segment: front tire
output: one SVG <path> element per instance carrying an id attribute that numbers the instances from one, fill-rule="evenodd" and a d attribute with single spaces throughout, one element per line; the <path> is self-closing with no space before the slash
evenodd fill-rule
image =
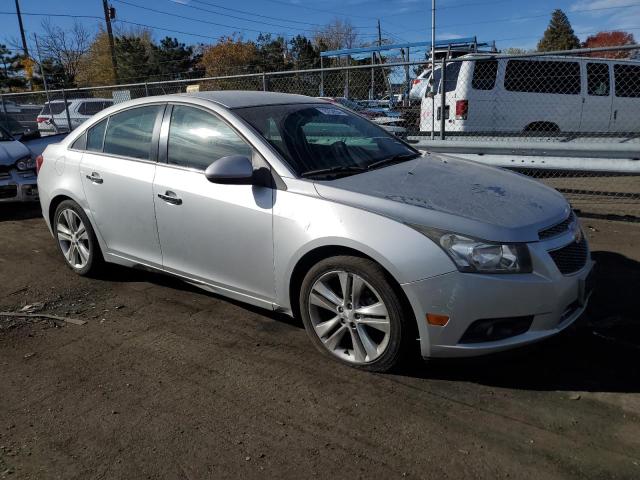
<path id="1" fill-rule="evenodd" d="M 81 207 L 72 200 L 65 200 L 58 205 L 54 214 L 53 228 L 59 249 L 63 256 L 68 267 L 81 276 L 87 276 L 97 273 L 103 265 L 103 259 L 95 233 L 87 216 Z"/>
<path id="2" fill-rule="evenodd" d="M 369 259 L 350 256 L 337 256 L 320 261 L 307 273 L 302 283 L 299 300 L 301 316 L 307 332 L 315 346 L 322 352 L 343 363 L 356 368 L 377 372 L 385 372 L 395 367 L 406 352 L 410 330 L 400 297 L 387 273 L 377 264 Z"/>

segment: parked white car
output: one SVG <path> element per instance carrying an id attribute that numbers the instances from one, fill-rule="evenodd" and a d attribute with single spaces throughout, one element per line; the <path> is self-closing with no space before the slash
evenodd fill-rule
<path id="1" fill-rule="evenodd" d="M 65 109 L 65 102 L 62 100 L 55 100 L 45 103 L 36 120 L 38 125 L 38 130 L 42 136 L 51 135 L 62 132 L 67 132 L 76 128 L 86 120 L 104 109 L 113 105 L 113 100 L 104 98 L 84 98 L 82 99 L 71 99 L 67 101 L 69 115 L 68 119 Z"/>
<path id="2" fill-rule="evenodd" d="M 431 68 L 423 70 L 417 78 L 412 81 L 412 86 L 409 95 L 410 100 L 421 100 L 425 96 L 427 87 L 429 86 L 429 82 L 431 75 Z"/>
<path id="3" fill-rule="evenodd" d="M 448 63 L 445 73 L 445 130 L 451 132 L 607 132 L 636 133 L 640 131 L 640 62 L 574 57 L 496 58 L 476 56 L 467 61 Z M 430 131 L 432 123 L 432 105 L 435 105 L 436 130 L 440 128 L 441 104 L 441 69 L 436 68 L 434 78 L 438 88 L 434 101 L 425 92 L 422 98 L 420 131 Z"/>

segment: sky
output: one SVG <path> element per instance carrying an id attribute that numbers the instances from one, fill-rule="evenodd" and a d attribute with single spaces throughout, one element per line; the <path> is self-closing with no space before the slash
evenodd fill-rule
<path id="1" fill-rule="evenodd" d="M 246 39 L 253 39 L 261 32 L 290 37 L 300 34 L 311 36 L 318 27 L 336 18 L 349 19 L 357 29 L 360 41 L 371 41 L 377 38 L 377 19 L 381 22 L 382 36 L 398 43 L 430 40 L 431 23 L 431 0 L 425 0 L 212 0 L 110 0 L 117 13 L 116 25 L 121 27 L 152 26 L 156 39 L 166 36 L 175 37 L 186 44 L 211 43 L 222 36 L 240 33 Z M 436 35 L 440 40 L 475 36 L 481 41 L 495 41 L 499 49 L 511 47 L 533 49 L 547 25 L 552 11 L 559 7 L 567 13 L 577 35 L 583 40 L 590 34 L 603 30 L 625 29 L 640 38 L 640 0 L 436 0 Z M 26 14 L 51 14 L 50 21 L 63 28 L 71 26 L 73 19 L 63 15 L 83 16 L 79 20 L 94 32 L 103 21 L 102 0 L 19 0 L 30 45 L 33 44 L 32 35 L 39 32 L 41 21 L 47 17 Z M 0 5 L 0 42 L 13 46 L 18 42 L 19 32 L 14 0 L 1 0 Z"/>

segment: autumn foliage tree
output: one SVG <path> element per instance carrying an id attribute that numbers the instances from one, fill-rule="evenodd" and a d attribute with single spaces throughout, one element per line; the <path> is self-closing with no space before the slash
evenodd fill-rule
<path id="1" fill-rule="evenodd" d="M 220 38 L 217 44 L 206 47 L 202 53 L 201 64 L 204 68 L 207 76 L 219 76 L 235 74 L 252 73 L 258 61 L 258 51 L 255 43 L 250 41 L 243 41 L 241 37 L 235 35 Z"/>
<path id="2" fill-rule="evenodd" d="M 609 32 L 600 32 L 587 38 L 583 44 L 583 47 L 588 48 L 611 47 L 635 44 L 635 39 L 632 33 L 621 31 L 611 31 Z M 630 57 L 632 52 L 628 50 L 611 50 L 613 51 L 597 52 L 591 55 L 603 58 L 608 58 L 621 59 Z"/>

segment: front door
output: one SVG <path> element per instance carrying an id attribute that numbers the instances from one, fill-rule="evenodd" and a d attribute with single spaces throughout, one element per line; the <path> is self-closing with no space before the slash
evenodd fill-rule
<path id="1" fill-rule="evenodd" d="M 161 254 L 157 232 L 152 189 L 156 167 L 155 158 L 158 149 L 153 147 L 153 138 L 157 138 L 164 104 L 130 109 L 111 116 L 88 130 L 86 148 L 81 163 L 80 172 L 86 197 L 94 224 L 106 244 L 109 253 L 152 266 L 161 266 Z"/>
<path id="2" fill-rule="evenodd" d="M 154 182 L 154 199 L 164 267 L 167 271 L 267 301 L 274 298 L 272 215 L 274 192 L 271 188 L 248 185 L 222 185 L 209 182 L 203 171 L 217 159 L 230 155 L 257 156 L 251 146 L 220 118 L 209 111 L 192 106 L 174 105 L 166 112 L 163 132 L 167 129 L 166 155 L 166 163 L 159 163 Z"/>

